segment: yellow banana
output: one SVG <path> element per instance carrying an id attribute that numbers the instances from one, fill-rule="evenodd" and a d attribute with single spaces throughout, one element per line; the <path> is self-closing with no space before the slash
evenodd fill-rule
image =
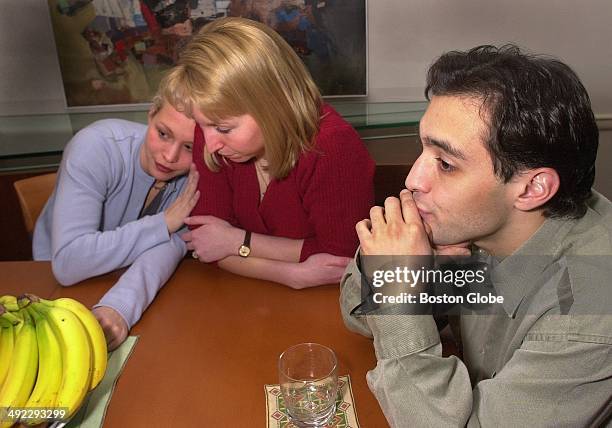
<path id="1" fill-rule="evenodd" d="M 11 325 L 16 325 L 20 324 L 21 320 L 21 315 L 17 312 L 12 312 L 7 309 L 4 305 L 0 304 L 0 327 L 5 327 Z"/>
<path id="2" fill-rule="evenodd" d="M 106 341 L 102 328 L 90 310 L 86 308 L 83 304 L 73 299 L 67 298 L 60 298 L 52 301 L 40 299 L 42 303 L 49 306 L 61 307 L 75 313 L 84 326 L 91 342 L 93 354 L 93 362 L 92 379 L 90 389 L 95 388 L 103 378 L 106 371 L 108 355 Z"/>
<path id="3" fill-rule="evenodd" d="M 11 295 L 2 295 L 4 296 L 0 296 L 0 305 L 4 305 L 7 310 L 12 311 L 14 312 L 19 310 L 19 308 L 16 297 Z"/>
<path id="4" fill-rule="evenodd" d="M 38 374 L 35 386 L 29 398 L 24 407 L 52 408 L 55 407 L 59 390 L 62 382 L 62 356 L 59 342 L 51 327 L 47 318 L 30 308 L 29 314 L 35 319 L 36 332 L 39 348 L 39 353 Z M 30 425 L 35 425 L 48 421 L 45 419 L 26 419 L 21 422 Z"/>
<path id="5" fill-rule="evenodd" d="M 13 351 L 14 345 L 14 327 L 11 325 L 7 327 L 0 328 L 1 332 L 0 341 L 0 390 L 2 387 L 5 379 L 8 373 L 9 368 L 12 358 Z"/>
<path id="6" fill-rule="evenodd" d="M 66 418 L 70 418 L 79 408 L 89 389 L 92 371 L 92 352 L 87 333 L 82 324 L 74 313 L 61 307 L 52 307 L 36 302 L 30 303 L 34 310 L 47 318 L 48 322 L 57 338 L 60 346 L 62 358 L 62 380 L 55 407 L 67 409 Z"/>
<path id="7" fill-rule="evenodd" d="M 12 327 L 14 323 L 13 323 L 6 319 L 2 316 L 5 312 L 4 306 L 0 305 L 0 328 Z"/>
<path id="8" fill-rule="evenodd" d="M 0 391 L 0 409 L 4 408 L 6 409 L 23 407 L 27 400 L 35 384 L 38 366 L 38 346 L 36 338 L 36 333 L 34 324 L 28 313 L 24 311 L 19 311 L 23 318 L 22 326 L 19 329 L 16 336 L 8 374 Z M 7 419 L 6 414 L 0 413 L 0 428 L 10 427 L 16 421 Z"/>

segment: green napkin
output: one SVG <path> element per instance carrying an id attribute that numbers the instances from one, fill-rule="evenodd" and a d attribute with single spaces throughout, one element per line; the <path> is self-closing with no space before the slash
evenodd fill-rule
<path id="1" fill-rule="evenodd" d="M 93 391 L 89 393 L 80 409 L 65 427 L 68 428 L 97 428 L 102 427 L 108 406 L 117 381 L 138 340 L 138 336 L 129 336 L 118 348 L 109 354 L 108 364 L 104 377 L 100 383 Z"/>

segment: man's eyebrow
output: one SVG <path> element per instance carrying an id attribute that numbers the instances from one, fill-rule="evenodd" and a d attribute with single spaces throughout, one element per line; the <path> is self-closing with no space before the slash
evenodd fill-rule
<path id="1" fill-rule="evenodd" d="M 445 141 L 441 140 L 437 140 L 429 138 L 424 138 L 422 141 L 423 145 L 435 146 L 450 155 L 454 157 L 459 159 L 466 160 L 466 156 L 459 150 L 455 148 L 451 145 Z"/>

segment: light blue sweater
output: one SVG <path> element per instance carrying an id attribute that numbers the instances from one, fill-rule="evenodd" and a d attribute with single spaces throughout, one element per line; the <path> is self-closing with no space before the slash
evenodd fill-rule
<path id="1" fill-rule="evenodd" d="M 130 328 L 138 321 L 161 287 L 167 281 L 186 252 L 186 246 L 177 233 L 169 235 L 163 212 L 179 195 L 186 180 L 184 176 L 169 182 L 158 214 L 137 219 L 149 190 L 155 180 L 142 170 L 139 154 L 147 129 L 145 125 L 114 119 L 97 121 L 77 133 L 65 148 L 55 189 L 36 223 L 33 239 L 33 255 L 35 260 L 51 260 L 54 275 L 61 284 L 68 285 L 127 266 L 127 270 L 96 306 L 109 306 L 121 314 Z"/>

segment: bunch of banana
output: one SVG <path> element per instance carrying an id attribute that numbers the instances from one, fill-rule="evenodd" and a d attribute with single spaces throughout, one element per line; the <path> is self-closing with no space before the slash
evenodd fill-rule
<path id="1" fill-rule="evenodd" d="M 10 427 L 16 421 L 15 415 L 21 415 L 19 422 L 29 425 L 45 422 L 49 417 L 68 419 L 75 414 L 89 391 L 97 386 L 104 376 L 107 363 L 107 351 L 105 338 L 101 327 L 91 312 L 75 299 L 63 298 L 51 301 L 27 294 L 18 298 L 11 296 L 0 296 L 0 428 Z M 53 413 L 53 408 L 62 411 Z"/>

